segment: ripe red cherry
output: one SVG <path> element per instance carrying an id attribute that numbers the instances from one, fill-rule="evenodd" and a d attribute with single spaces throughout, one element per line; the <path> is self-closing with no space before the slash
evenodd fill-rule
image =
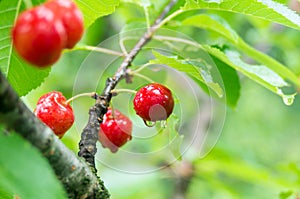
<path id="1" fill-rule="evenodd" d="M 140 89 L 136 94 L 133 101 L 134 107 L 136 114 L 140 116 L 144 121 L 153 121 L 153 122 L 161 120 L 166 120 L 172 112 L 174 106 L 174 102 L 171 91 L 166 87 L 160 84 L 156 83 L 152 83 L 150 84 L 145 86 Z"/>
<path id="2" fill-rule="evenodd" d="M 53 91 L 41 96 L 37 103 L 37 106 L 34 112 L 37 117 L 44 123 L 53 130 L 53 131 L 60 139 L 64 135 L 67 130 L 71 127 L 74 121 L 74 115 L 73 110 L 70 104 L 66 104 L 66 99 L 62 94 L 62 93 L 55 91 Z"/>
<path id="3" fill-rule="evenodd" d="M 67 41 L 66 48 L 73 48 L 76 44 L 81 38 L 83 34 L 84 29 L 83 24 L 83 17 L 81 12 L 76 5 L 72 0 L 51 0 L 47 2 L 46 1 L 45 6 L 51 9 L 59 20 L 62 20 L 64 26 L 67 34 Z"/>
<path id="4" fill-rule="evenodd" d="M 104 148 L 109 148 L 113 153 L 117 152 L 118 148 L 125 144 L 127 141 L 131 140 L 132 136 L 131 137 L 132 129 L 132 123 L 130 119 L 120 112 L 118 110 L 114 109 L 114 114 L 112 114 L 112 110 L 110 107 L 107 112 L 103 117 L 103 121 L 100 126 L 99 135 L 99 140 Z"/>
<path id="5" fill-rule="evenodd" d="M 24 59 L 28 62 L 34 65 L 41 67 L 48 66 L 53 64 L 59 59 L 62 49 L 65 47 L 67 38 L 66 34 L 65 29 L 61 21 L 56 19 L 54 12 L 48 8 L 44 6 L 40 6 L 24 11 L 18 18 L 12 30 L 12 38 L 15 49 L 21 56 Z"/>

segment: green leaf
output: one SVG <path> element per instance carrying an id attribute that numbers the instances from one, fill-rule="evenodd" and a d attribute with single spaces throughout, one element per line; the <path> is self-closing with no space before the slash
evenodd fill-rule
<path id="1" fill-rule="evenodd" d="M 213 57 L 213 59 L 217 67 L 222 79 L 220 81 L 224 82 L 222 83 L 224 84 L 220 84 L 225 92 L 226 96 L 225 98 L 226 102 L 229 106 L 234 107 L 236 106 L 240 96 L 240 84 L 239 77 L 236 70 L 232 68 L 224 62 L 223 62 L 219 59 L 215 57 Z"/>
<path id="2" fill-rule="evenodd" d="M 216 15 L 211 15 L 199 14 L 201 15 L 197 15 L 190 17 L 187 18 L 182 21 L 182 24 L 210 30 L 214 31 L 220 34 L 225 37 L 230 41 L 237 44 L 239 37 L 237 34 L 224 19 Z"/>
<path id="3" fill-rule="evenodd" d="M 282 97 L 286 105 L 291 105 L 293 102 L 295 94 L 284 94 L 282 88 L 288 86 L 288 83 L 283 80 L 279 75 L 267 67 L 263 65 L 251 65 L 244 62 L 240 59 L 240 55 L 236 52 L 227 50 L 225 53 L 216 48 L 207 45 L 203 46 L 203 48 L 208 51 L 207 52 L 216 57 L 236 70 L 239 71 L 246 76 L 260 84 L 271 91 Z"/>
<path id="4" fill-rule="evenodd" d="M 8 190 L 4 189 L 0 186 L 0 195 L 1 199 L 12 199 L 13 197 L 13 193 L 10 193 Z"/>
<path id="5" fill-rule="evenodd" d="M 291 190 L 287 191 L 285 191 L 280 193 L 279 195 L 279 199 L 288 199 L 291 195 L 292 197 L 293 191 Z"/>
<path id="6" fill-rule="evenodd" d="M 223 36 L 233 43 L 237 48 L 245 53 L 255 60 L 270 68 L 271 69 L 283 78 L 288 79 L 298 86 L 300 86 L 300 83 L 297 76 L 291 71 L 286 67 L 274 59 L 267 55 L 257 50 L 250 46 L 239 37 L 236 32 L 232 29 L 228 23 L 221 18 L 217 16 L 213 15 L 198 15 L 185 19 L 183 22 L 184 25 L 188 25 L 211 30 L 216 32 Z"/>
<path id="7" fill-rule="evenodd" d="M 36 88 L 43 82 L 45 77 L 47 77 L 50 71 L 50 68 L 42 70 L 32 66 L 24 62 L 16 53 L 13 49 L 10 34 L 11 29 L 15 20 L 19 13 L 21 9 L 22 0 L 2 0 L 0 3 L 0 19 L 1 17 L 0 24 L 0 69 L 6 76 L 10 82 L 13 87 L 17 92 L 21 96 L 26 95 L 30 91 L 35 88 Z M 37 4 L 37 1 L 32 2 Z"/>
<path id="8" fill-rule="evenodd" d="M 287 7 L 277 2 L 269 0 L 249 0 L 245 1 L 227 0 L 200 0 L 196 1 L 192 0 L 187 0 L 185 5 L 182 9 L 184 10 L 201 9 L 217 10 L 233 12 L 247 15 L 256 17 L 283 25 L 300 30 L 300 17 L 296 12 L 291 10 Z"/>
<path id="9" fill-rule="evenodd" d="M 115 9 L 119 4 L 119 0 L 75 0 L 76 3 L 82 12 L 84 17 L 84 23 L 86 30 L 97 18 L 111 14 L 115 11 Z"/>
<path id="10" fill-rule="evenodd" d="M 198 85 L 202 87 L 203 86 L 201 83 L 205 84 L 215 92 L 219 97 L 223 97 L 223 91 L 219 84 L 215 82 L 214 82 L 213 78 L 210 73 L 209 69 L 210 67 L 207 63 L 202 60 L 202 62 L 190 61 L 186 61 L 180 60 L 176 57 L 169 57 L 161 54 L 157 52 L 153 51 L 153 53 L 156 58 L 157 59 L 151 60 L 150 59 L 150 63 L 157 64 L 164 64 L 179 71 L 183 72 L 193 79 Z"/>
<path id="11" fill-rule="evenodd" d="M 34 199 L 65 199 L 66 195 L 62 186 L 57 179 L 53 171 L 46 160 L 42 156 L 40 153 L 27 142 L 17 135 L 15 134 L 11 134 L 6 136 L 0 133 L 0 180 L 0 187 L 2 187 L 9 192 L 14 193 L 25 199 L 27 198 Z"/>

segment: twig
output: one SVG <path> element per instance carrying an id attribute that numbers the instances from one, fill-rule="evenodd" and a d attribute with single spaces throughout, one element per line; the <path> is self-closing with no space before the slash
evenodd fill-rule
<path id="1" fill-rule="evenodd" d="M 108 193 L 102 182 L 89 168 L 84 161 L 77 158 L 72 151 L 69 150 L 55 135 L 51 130 L 47 127 L 31 112 L 17 95 L 10 85 L 6 78 L 2 74 L 0 70 L 0 124 L 2 124 L 10 131 L 14 131 L 19 134 L 37 148 L 38 148 L 43 155 L 52 167 L 58 178 L 62 183 L 68 195 L 68 198 L 77 199 L 84 199 L 88 198 L 99 199 L 105 199 L 109 198 Z"/>
<path id="2" fill-rule="evenodd" d="M 96 173 L 95 162 L 94 157 L 97 151 L 96 147 L 96 143 L 98 139 L 98 134 L 100 123 L 102 122 L 103 116 L 106 113 L 112 97 L 112 93 L 111 92 L 122 79 L 126 78 L 127 82 L 130 82 L 130 76 L 127 72 L 128 67 L 130 67 L 132 62 L 136 56 L 140 51 L 151 39 L 154 33 L 158 28 L 160 23 L 165 17 L 173 6 L 178 0 L 172 0 L 166 6 L 162 12 L 157 18 L 154 23 L 140 39 L 134 47 L 128 54 L 123 61 L 114 76 L 107 79 L 105 88 L 102 93 L 98 98 L 95 105 L 91 108 L 89 114 L 90 114 L 89 121 L 87 125 L 83 130 L 81 135 L 81 139 L 79 145 L 79 151 L 78 155 L 84 158 Z"/>

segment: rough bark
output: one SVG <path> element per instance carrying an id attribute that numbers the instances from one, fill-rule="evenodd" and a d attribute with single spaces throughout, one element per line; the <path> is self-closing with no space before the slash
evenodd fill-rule
<path id="1" fill-rule="evenodd" d="M 58 178 L 62 183 L 67 193 L 69 198 L 81 199 L 86 198 L 97 198 L 101 199 L 110 198 L 102 182 L 90 169 L 83 160 L 77 158 L 75 154 L 71 151 L 55 136 L 53 132 L 40 121 L 26 106 L 17 95 L 1 72 L 0 73 L 0 123 L 4 125 L 8 130 L 12 130 L 19 134 L 40 150 L 55 172 Z"/>

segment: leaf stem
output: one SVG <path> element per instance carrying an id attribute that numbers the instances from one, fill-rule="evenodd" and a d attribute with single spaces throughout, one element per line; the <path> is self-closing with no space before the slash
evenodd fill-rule
<path id="1" fill-rule="evenodd" d="M 112 55 L 116 55 L 121 57 L 125 57 L 125 54 L 124 54 L 120 52 L 104 48 L 100 47 L 90 46 L 77 46 L 72 49 L 65 49 L 64 52 L 69 52 L 78 50 L 82 50 L 98 52 Z"/>

